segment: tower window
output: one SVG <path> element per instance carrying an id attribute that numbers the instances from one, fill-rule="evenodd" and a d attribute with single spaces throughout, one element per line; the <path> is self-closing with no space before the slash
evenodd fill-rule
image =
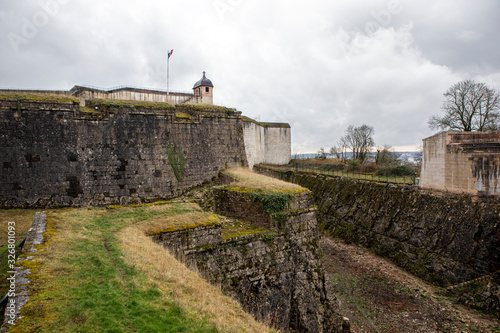
<path id="1" fill-rule="evenodd" d="M 207 92 L 209 92 L 209 87 L 205 87 L 205 92 L 209 93 Z"/>

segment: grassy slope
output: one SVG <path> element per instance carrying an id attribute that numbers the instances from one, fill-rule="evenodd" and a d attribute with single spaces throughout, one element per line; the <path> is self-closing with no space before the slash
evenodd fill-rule
<path id="1" fill-rule="evenodd" d="M 299 193 L 308 191 L 308 190 L 296 184 L 285 182 L 280 180 L 255 173 L 247 169 L 241 168 L 227 169 L 223 172 L 237 180 L 228 187 L 230 188 L 236 188 L 266 192 L 272 192 Z"/>
<path id="2" fill-rule="evenodd" d="M 201 219 L 208 223 L 214 223 L 210 214 L 200 212 L 196 205 L 184 204 L 170 204 L 135 207 L 124 207 L 116 209 L 85 209 L 61 211 L 49 214 L 48 242 L 44 245 L 44 249 L 29 266 L 35 276 L 34 294 L 23 310 L 24 317 L 9 331 L 14 332 L 193 332 L 265 332 L 271 330 L 255 321 L 234 302 L 170 256 L 162 247 L 152 242 L 144 233 L 157 228 L 167 228 L 174 223 L 178 225 L 197 223 Z"/>

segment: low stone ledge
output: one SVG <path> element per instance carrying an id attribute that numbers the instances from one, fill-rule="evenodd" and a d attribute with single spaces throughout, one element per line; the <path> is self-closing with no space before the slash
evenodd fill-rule
<path id="1" fill-rule="evenodd" d="M 22 265 L 16 264 L 13 273 L 15 288 L 14 294 L 9 296 L 4 316 L 4 322 L 0 330 L 0 332 L 6 332 L 10 326 L 14 324 L 21 316 L 22 307 L 29 301 L 29 294 L 32 288 L 33 281 L 31 279 L 30 281 L 31 269 L 26 268 Z M 37 246 L 41 245 L 44 240 L 43 234 L 46 230 L 47 220 L 47 215 L 40 212 L 36 212 L 32 225 L 28 232 L 22 251 L 22 254 L 36 253 L 38 252 Z M 35 256 L 19 257 L 17 261 L 19 263 L 33 260 Z"/>

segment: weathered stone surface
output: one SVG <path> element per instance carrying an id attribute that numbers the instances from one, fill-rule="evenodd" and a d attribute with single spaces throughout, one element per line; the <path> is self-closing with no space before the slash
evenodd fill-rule
<path id="1" fill-rule="evenodd" d="M 304 332 L 349 332 L 348 321 L 340 315 L 338 304 L 333 294 L 328 291 L 318 254 L 318 228 L 315 216 L 315 209 L 310 207 L 311 197 L 309 192 L 298 194 L 296 200 L 292 200 L 290 206 L 298 209 L 293 211 L 287 211 L 285 218 L 278 222 L 262 211 L 263 207 L 247 194 L 234 191 L 216 189 L 215 207 L 231 213 L 232 217 L 238 217 L 265 223 L 275 233 L 254 234 L 235 237 L 224 241 L 220 239 L 211 245 L 189 247 L 193 242 L 184 237 L 201 237 L 197 231 L 175 233 L 171 235 L 156 235 L 152 237 L 174 253 L 190 267 L 197 270 L 213 284 L 220 286 L 223 291 L 235 298 L 241 303 L 244 309 L 259 319 L 285 332 L 291 331 Z M 215 235 L 220 224 L 205 229 L 209 239 L 216 240 L 209 235 Z M 252 216 L 258 214 L 257 220 Z"/>
<path id="2" fill-rule="evenodd" d="M 79 112 L 79 106 L 66 102 L 55 102 L 0 100 L 0 207 L 20 207 L 75 206 L 121 204 L 173 197 L 190 188 L 211 180 L 224 168 L 247 165 L 243 141 L 241 113 L 233 111 L 191 111 L 194 119 L 180 120 L 175 117 L 175 110 L 156 108 L 101 107 L 99 114 L 87 114 Z"/>
<path id="3" fill-rule="evenodd" d="M 420 185 L 424 187 L 463 193 L 487 195 L 500 195 L 500 187 L 498 167 L 500 160 L 500 132 L 462 132 L 450 131 L 440 133 L 423 140 L 423 158 Z"/>
<path id="4" fill-rule="evenodd" d="M 331 234 L 363 245 L 372 249 L 378 254 L 389 258 L 408 271 L 420 277 L 444 286 L 454 285 L 498 271 L 500 267 L 500 204 L 497 199 L 490 197 L 481 197 L 426 191 L 410 186 L 399 186 L 341 178 L 312 175 L 289 172 L 284 173 L 258 169 L 263 172 L 288 180 L 308 188 L 313 192 L 315 201 L 318 206 L 318 216 L 320 228 Z"/>
<path id="5" fill-rule="evenodd" d="M 151 239 L 155 242 L 162 245 L 170 250 L 176 256 L 188 249 L 193 248 L 216 244 L 221 241 L 221 228 L 219 223 L 207 226 L 202 226 L 169 232 L 167 232 L 151 235 Z"/>
<path id="6" fill-rule="evenodd" d="M 31 270 L 18 264 L 14 267 L 14 276 L 15 290 L 13 294 L 9 296 L 8 304 L 5 310 L 5 318 L 0 332 L 4 332 L 11 326 L 12 322 L 16 322 L 19 318 L 21 313 L 21 307 L 27 303 L 29 299 L 29 292 L 33 287 L 32 282 L 30 279 Z M 47 223 L 46 221 L 47 217 L 44 213 L 37 212 L 32 223 L 31 227 L 28 232 L 22 251 L 23 254 L 34 253 L 38 252 L 35 246 L 40 245 L 43 241 L 43 234 L 45 231 Z M 29 256 L 25 258 L 18 258 L 18 262 L 29 260 L 33 260 L 34 256 Z"/>
<path id="7" fill-rule="evenodd" d="M 253 121 L 249 119 L 244 119 L 243 124 L 243 133 L 248 162 L 250 169 L 252 169 L 253 165 L 261 163 L 281 165 L 289 163 L 291 156 L 291 129 L 288 124 L 278 123 L 262 123 Z"/>
<path id="8" fill-rule="evenodd" d="M 500 317 L 500 272 L 497 272 L 490 275 L 471 281 L 450 288 L 447 292 L 449 295 L 457 299 L 457 301 L 470 307 L 475 309 L 484 310 L 499 317 Z"/>

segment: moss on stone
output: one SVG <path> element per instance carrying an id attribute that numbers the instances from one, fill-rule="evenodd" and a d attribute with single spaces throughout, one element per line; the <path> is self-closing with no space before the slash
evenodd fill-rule
<path id="1" fill-rule="evenodd" d="M 111 107 L 122 108 L 126 107 L 133 108 L 155 108 L 167 110 L 171 110 L 175 109 L 175 106 L 169 103 L 163 102 L 138 101 L 134 100 L 127 100 L 105 99 L 89 99 L 87 102 L 91 105 L 100 105 L 106 107 Z"/>
<path id="2" fill-rule="evenodd" d="M 227 240 L 241 236 L 245 235 L 258 234 L 269 232 L 269 230 L 256 225 L 244 220 L 238 219 L 233 219 L 228 222 L 222 224 L 221 232 L 221 236 L 223 240 Z"/>
<path id="3" fill-rule="evenodd" d="M 207 220 L 200 220 L 199 222 L 177 225 L 167 226 L 163 228 L 159 228 L 148 230 L 145 234 L 149 236 L 155 235 L 163 233 L 168 233 L 172 232 L 198 228 L 201 227 L 205 227 L 217 225 L 220 225 L 220 220 L 217 214 L 211 214 Z"/>
<path id="4" fill-rule="evenodd" d="M 73 96 L 60 94 L 48 93 L 47 94 L 43 93 L 28 92 L 16 91 L 0 91 L 0 99 L 11 99 L 19 101 L 36 101 L 59 102 L 71 102 L 74 104 L 79 104 L 79 99 Z"/>
<path id="5" fill-rule="evenodd" d="M 193 104 L 186 103 L 182 104 L 177 104 L 176 107 L 178 107 L 187 109 L 195 111 L 222 111 L 230 113 L 233 113 L 237 111 L 237 109 L 220 106 L 208 104 Z"/>
<path id="6" fill-rule="evenodd" d="M 254 123 L 260 126 L 267 128 L 290 128 L 290 125 L 287 123 L 278 123 L 264 122 L 260 122 L 248 117 L 244 116 L 242 118 L 243 121 L 248 122 Z"/>

